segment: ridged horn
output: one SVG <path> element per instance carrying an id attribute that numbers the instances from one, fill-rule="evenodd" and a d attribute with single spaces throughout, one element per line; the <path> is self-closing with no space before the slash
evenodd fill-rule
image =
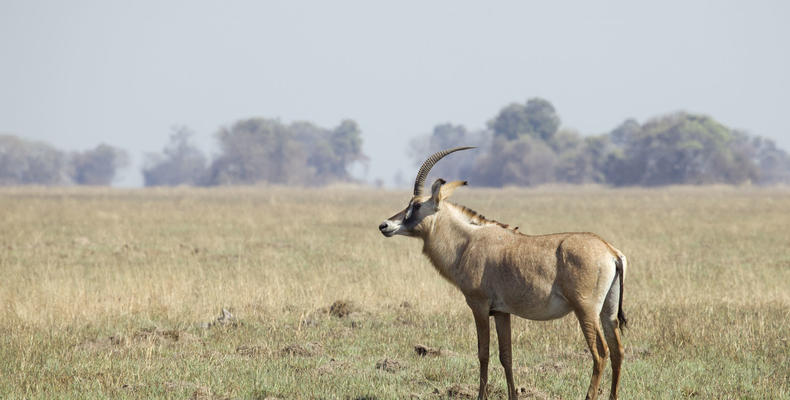
<path id="1" fill-rule="evenodd" d="M 423 189 L 425 181 L 432 167 L 441 159 L 447 155 L 457 151 L 476 148 L 473 146 L 463 146 L 437 152 L 430 156 L 421 166 L 416 177 L 414 187 L 414 195 L 419 196 L 423 194 Z"/>

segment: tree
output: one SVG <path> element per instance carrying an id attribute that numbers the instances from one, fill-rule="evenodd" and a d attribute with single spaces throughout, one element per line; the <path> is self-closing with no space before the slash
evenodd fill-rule
<path id="1" fill-rule="evenodd" d="M 351 179 L 350 175 L 347 169 L 352 163 L 359 161 L 368 161 L 361 151 L 361 132 L 356 122 L 349 120 L 343 120 L 340 125 L 330 131 L 306 122 L 293 123 L 290 128 L 294 133 L 297 140 L 309 155 L 307 163 L 314 171 L 313 183 L 318 184 L 336 181 L 347 181 Z"/>
<path id="2" fill-rule="evenodd" d="M 211 184 L 252 184 L 260 182 L 280 183 L 285 184 L 302 182 L 307 174 L 304 167 L 307 163 L 306 157 L 296 142 L 290 137 L 285 127 L 277 120 L 256 118 L 236 122 L 230 129 L 224 127 L 217 135 L 221 152 L 212 164 L 209 172 Z"/>
<path id="3" fill-rule="evenodd" d="M 531 186 L 555 181 L 555 172 L 556 156 L 552 149 L 543 141 L 529 136 L 523 136 L 515 140 L 509 140 L 501 136 L 493 139 L 489 150 L 478 158 L 469 180 L 480 186 L 489 186 L 500 187 L 508 185 Z"/>
<path id="4" fill-rule="evenodd" d="M 64 153 L 45 143 L 25 140 L 13 135 L 0 135 L 0 185 L 34 184 L 47 185 L 56 185 L 68 182 L 68 177 L 66 173 L 66 157 Z"/>
<path id="5" fill-rule="evenodd" d="M 495 136 L 502 136 L 509 140 L 514 140 L 523 135 L 528 135 L 532 137 L 546 141 L 550 140 L 557 131 L 560 125 L 560 119 L 551 103 L 545 99 L 539 98 L 531 98 L 524 104 L 513 103 L 500 110 L 497 116 L 488 123 L 489 127 L 494 133 Z"/>
<path id="6" fill-rule="evenodd" d="M 743 138 L 748 141 L 748 150 L 742 152 L 747 154 L 758 169 L 757 178 L 757 183 L 764 184 L 790 183 L 790 155 L 783 150 L 778 148 L 773 140 L 760 137 L 747 138 Z"/>
<path id="7" fill-rule="evenodd" d="M 557 181 L 580 184 L 585 183 L 605 183 L 606 177 L 604 173 L 607 157 L 611 151 L 610 136 L 608 135 L 581 137 L 578 142 L 572 146 L 564 147 L 557 151 L 558 159 L 556 170 L 556 175 Z"/>
<path id="8" fill-rule="evenodd" d="M 636 134 L 641 131 L 641 126 L 636 120 L 629 118 L 620 125 L 611 131 L 609 135 L 612 143 L 617 146 L 623 146 L 631 140 L 633 140 Z"/>
<path id="9" fill-rule="evenodd" d="M 610 158 L 610 164 L 606 169 L 608 173 L 607 180 L 617 185 L 645 185 L 650 186 L 676 184 L 744 183 L 756 179 L 756 171 L 745 153 L 734 152 L 740 136 L 708 116 L 680 112 L 651 119 L 645 125 L 638 127 L 631 123 L 627 124 L 627 132 L 615 130 L 617 140 L 622 143 L 621 149 Z"/>
<path id="10" fill-rule="evenodd" d="M 435 177 L 441 177 L 447 179 L 466 179 L 472 175 L 476 158 L 485 152 L 491 137 L 490 132 L 482 131 L 470 132 L 462 125 L 445 124 L 436 125 L 430 134 L 420 136 L 411 140 L 409 146 L 409 154 L 415 166 L 420 166 L 429 155 L 442 150 L 460 146 L 474 146 L 479 148 L 475 151 L 458 153 L 444 159 L 431 170 L 429 182 Z"/>
<path id="11" fill-rule="evenodd" d="M 362 144 L 361 131 L 358 125 L 355 121 L 347 119 L 342 121 L 339 126 L 334 129 L 330 135 L 329 140 L 335 156 L 335 161 L 332 166 L 331 171 L 334 176 L 346 180 L 350 179 L 347 168 L 350 164 L 360 161 L 367 161 L 368 159 L 362 152 Z"/>
<path id="12" fill-rule="evenodd" d="M 355 121 L 343 120 L 340 125 L 333 129 L 325 129 L 308 122 L 295 122 L 287 126 L 276 119 L 254 118 L 236 122 L 231 128 L 224 128 L 217 135 L 221 152 L 209 168 L 208 177 L 208 184 L 247 184 L 261 182 L 281 184 L 312 185 L 320 185 L 338 181 L 352 180 L 348 169 L 352 163 L 368 159 L 361 152 L 362 143 L 360 130 Z"/>
<path id="13" fill-rule="evenodd" d="M 173 127 L 169 142 L 161 154 L 149 154 L 142 172 L 145 186 L 200 185 L 204 182 L 207 166 L 207 160 L 205 155 L 193 142 L 194 132 L 184 126 Z"/>
<path id="14" fill-rule="evenodd" d="M 121 149 L 105 144 L 100 144 L 96 148 L 81 152 L 76 152 L 72 154 L 70 159 L 71 171 L 71 178 L 73 182 L 79 185 L 110 185 L 119 170 L 128 166 L 129 160 L 128 153 Z"/>

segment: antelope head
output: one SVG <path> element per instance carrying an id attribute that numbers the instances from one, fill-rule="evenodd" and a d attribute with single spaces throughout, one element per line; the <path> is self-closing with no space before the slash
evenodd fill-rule
<path id="1" fill-rule="evenodd" d="M 432 155 L 424 162 L 419 170 L 415 181 L 413 195 L 406 208 L 383 222 L 378 227 L 384 236 L 389 237 L 396 235 L 413 236 L 420 236 L 430 228 L 437 212 L 441 210 L 442 201 L 448 197 L 457 187 L 466 185 L 467 181 L 456 181 L 448 182 L 440 178 L 435 181 L 431 188 L 431 193 L 425 193 L 424 184 L 430 170 L 440 159 L 453 152 L 474 148 L 475 147 L 458 147 L 438 152 Z"/>

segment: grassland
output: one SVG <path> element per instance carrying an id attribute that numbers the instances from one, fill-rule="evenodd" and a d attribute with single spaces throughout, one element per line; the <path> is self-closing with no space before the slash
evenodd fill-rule
<path id="1" fill-rule="evenodd" d="M 300 189 L 259 187 L 255 188 L 145 190 L 0 188 L 0 398 L 113 398 L 366 399 L 463 397 L 477 382 L 476 340 L 471 316 L 460 293 L 436 273 L 420 253 L 419 241 L 401 237 L 384 239 L 375 227 L 406 204 L 409 193 L 356 188 Z M 790 189 L 714 187 L 617 190 L 562 187 L 531 190 L 459 190 L 453 200 L 531 234 L 565 231 L 595 231 L 626 253 L 630 262 L 624 301 L 631 325 L 625 334 L 626 360 L 621 390 L 623 399 L 728 398 L 790 398 Z M 524 389 L 523 398 L 583 398 L 592 366 L 574 317 L 548 322 L 514 321 L 514 365 L 516 384 Z M 492 336 L 491 397 L 503 398 L 504 377 L 496 359 L 496 336 Z M 420 357 L 414 350 L 416 343 L 443 350 L 440 355 Z M 227 308 L 235 317 L 217 321 L 221 308 Z M 608 374 L 604 379 L 604 396 L 608 393 Z"/>

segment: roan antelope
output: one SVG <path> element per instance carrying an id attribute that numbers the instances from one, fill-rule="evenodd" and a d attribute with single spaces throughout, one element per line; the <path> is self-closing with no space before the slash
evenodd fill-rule
<path id="1" fill-rule="evenodd" d="M 494 316 L 499 346 L 499 357 L 504 369 L 508 390 L 508 399 L 516 399 L 518 395 L 513 381 L 511 343 L 510 314 L 533 320 L 548 320 L 560 318 L 573 311 L 578 319 L 593 360 L 593 371 L 586 399 L 596 399 L 607 355 L 611 354 L 612 378 L 610 398 L 616 399 L 624 352 L 620 337 L 620 325 L 625 326 L 626 318 L 622 308 L 623 285 L 627 265 L 626 256 L 599 236 L 591 233 L 562 233 L 533 236 L 520 233 L 506 225 L 490 220 L 467 208 L 446 200 L 457 187 L 466 185 L 465 181 L 448 182 L 437 178 L 429 193 L 424 193 L 423 186 L 430 169 L 445 155 L 472 147 L 458 147 L 436 153 L 429 157 L 420 168 L 414 186 L 414 195 L 405 209 L 380 224 L 379 229 L 387 238 L 398 234 L 423 239 L 423 252 L 442 276 L 460 289 L 473 313 L 477 331 L 480 372 L 479 399 L 486 398 L 489 355 L 489 316 Z"/>

